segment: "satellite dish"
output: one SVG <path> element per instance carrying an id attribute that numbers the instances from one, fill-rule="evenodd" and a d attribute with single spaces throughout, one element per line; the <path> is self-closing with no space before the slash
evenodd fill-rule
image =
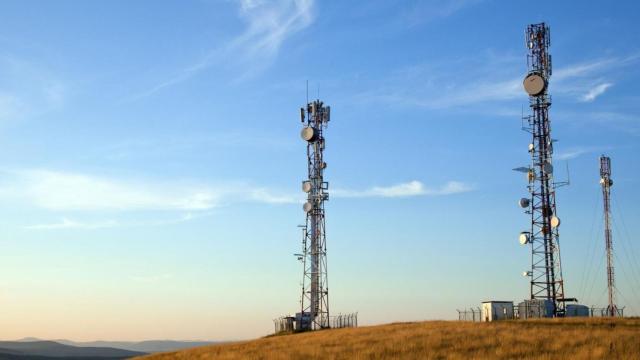
<path id="1" fill-rule="evenodd" d="M 553 174 L 553 165 L 550 163 L 545 163 L 543 167 L 544 172 L 547 174 Z"/>
<path id="2" fill-rule="evenodd" d="M 311 211 L 313 207 L 313 205 L 309 202 L 305 202 L 304 206 L 303 204 L 303 209 L 305 213 L 307 213 Z"/>
<path id="3" fill-rule="evenodd" d="M 524 271 L 522 274 L 523 277 L 530 277 L 532 276 L 532 272 L 530 271 Z"/>
<path id="4" fill-rule="evenodd" d="M 528 148 L 529 152 L 533 152 L 534 148 L 534 144 L 532 143 L 531 142 L 528 146 Z"/>
<path id="5" fill-rule="evenodd" d="M 605 185 L 607 181 L 605 180 L 607 179 L 602 178 L 601 177 L 600 182 L 601 185 Z M 609 178 L 608 185 L 608 186 L 612 186 L 613 185 L 613 181 L 610 179 Z"/>
<path id="6" fill-rule="evenodd" d="M 313 142 L 317 140 L 317 133 L 314 128 L 310 127 L 306 127 L 302 129 L 301 134 L 302 139 L 308 142 Z"/>
<path id="7" fill-rule="evenodd" d="M 558 217 L 554 216 L 551 219 L 551 226 L 554 228 L 558 228 L 561 223 L 560 219 Z"/>
<path id="8" fill-rule="evenodd" d="M 325 162 L 324 162 L 321 164 L 321 168 L 324 169 L 328 168 L 327 167 L 327 163 Z"/>
<path id="9" fill-rule="evenodd" d="M 302 186 L 302 188 L 303 192 L 308 193 L 311 191 L 312 187 L 311 182 L 309 181 L 303 181 Z"/>
<path id="10" fill-rule="evenodd" d="M 530 199 L 526 198 L 521 198 L 519 201 L 519 206 L 522 208 L 528 208 L 530 204 Z"/>
<path id="11" fill-rule="evenodd" d="M 537 96 L 543 93 L 547 86 L 546 81 L 540 74 L 532 73 L 525 77 L 523 84 L 525 90 L 529 95 L 533 96 Z"/>
<path id="12" fill-rule="evenodd" d="M 530 241 L 530 234 L 527 232 L 521 232 L 519 236 L 519 241 L 521 245 L 525 245 L 529 243 Z"/>

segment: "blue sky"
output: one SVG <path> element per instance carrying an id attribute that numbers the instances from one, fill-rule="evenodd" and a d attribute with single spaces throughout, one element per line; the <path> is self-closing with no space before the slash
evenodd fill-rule
<path id="1" fill-rule="evenodd" d="M 516 203 L 526 193 L 526 178 L 510 169 L 528 164 L 528 135 L 519 129 L 528 99 L 520 85 L 527 66 L 523 34 L 526 24 L 545 21 L 551 25 L 554 73 L 551 81 L 553 138 L 557 138 L 556 169 L 570 163 L 571 186 L 560 189 L 557 198 L 566 293 L 588 305 L 604 305 L 605 292 L 598 157 L 602 152 L 612 156 L 617 283 L 628 313 L 640 314 L 639 212 L 639 94 L 640 35 L 636 27 L 640 6 L 633 1 L 572 3 L 462 0 L 349 2 L 302 0 L 196 1 L 3 1 L 0 9 L 0 213 L 0 338 L 145 339 L 240 339 L 263 335 L 272 330 L 272 318 L 297 310 L 302 269 L 292 255 L 300 250 L 299 224 L 304 221 L 300 184 L 305 175 L 305 145 L 299 138 L 298 108 L 304 104 L 308 79 L 310 98 L 318 96 L 333 108 L 326 153 L 331 198 L 327 206 L 327 236 L 331 309 L 333 313 L 359 311 L 362 325 L 407 320 L 456 318 L 456 308 L 476 306 L 484 299 L 522 299 L 528 296 L 528 281 L 520 275 L 530 266 L 530 249 L 520 247 L 516 238 L 529 222 Z"/>

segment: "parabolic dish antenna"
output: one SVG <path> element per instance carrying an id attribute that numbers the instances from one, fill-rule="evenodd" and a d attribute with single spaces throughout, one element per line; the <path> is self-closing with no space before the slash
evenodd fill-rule
<path id="1" fill-rule="evenodd" d="M 317 140 L 317 133 L 314 128 L 310 127 L 306 127 L 302 129 L 301 134 L 302 139 L 308 142 L 312 142 L 316 140 Z"/>
<path id="2" fill-rule="evenodd" d="M 545 90 L 547 85 L 545 80 L 540 74 L 533 73 L 526 76 L 523 82 L 524 89 L 529 95 L 533 96 L 537 96 L 541 94 Z"/>
<path id="3" fill-rule="evenodd" d="M 554 228 L 558 228 L 561 223 L 560 219 L 558 217 L 554 216 L 551 219 L 551 226 Z"/>
<path id="4" fill-rule="evenodd" d="M 530 204 L 530 199 L 526 198 L 521 198 L 519 201 L 519 206 L 522 208 L 528 208 Z"/>
<path id="5" fill-rule="evenodd" d="M 553 165 L 549 163 L 545 163 L 543 167 L 545 173 L 548 174 L 553 174 Z"/>
<path id="6" fill-rule="evenodd" d="M 603 185 L 607 184 L 606 183 L 606 179 L 602 178 L 600 180 L 600 184 Z M 607 185 L 612 186 L 613 184 L 613 180 L 609 179 L 609 184 Z"/>
<path id="7" fill-rule="evenodd" d="M 307 213 L 311 211 L 313 207 L 313 205 L 309 202 L 305 202 L 304 206 L 303 204 L 303 209 L 305 213 Z"/>
<path id="8" fill-rule="evenodd" d="M 521 245 L 525 245 L 529 243 L 530 241 L 529 233 L 527 232 L 521 232 L 519 236 L 519 241 Z"/>
<path id="9" fill-rule="evenodd" d="M 302 188 L 303 192 L 308 193 L 311 191 L 312 187 L 311 182 L 309 181 L 303 181 L 302 186 Z"/>

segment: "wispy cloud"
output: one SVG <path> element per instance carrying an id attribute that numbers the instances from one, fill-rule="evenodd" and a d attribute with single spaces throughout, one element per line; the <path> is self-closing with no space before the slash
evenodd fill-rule
<path id="1" fill-rule="evenodd" d="M 606 150 L 612 147 L 598 146 L 579 146 L 577 147 L 571 147 L 564 151 L 558 153 L 555 157 L 558 160 L 569 160 L 574 159 L 586 154 L 593 153 Z"/>
<path id="2" fill-rule="evenodd" d="M 270 65 L 277 56 L 282 45 L 287 38 L 311 25 L 314 19 L 313 12 L 314 0 L 283 0 L 277 1 L 255 0 L 238 0 L 238 17 L 247 24 L 244 31 L 221 46 L 212 49 L 203 57 L 197 61 L 177 71 L 175 75 L 134 96 L 133 100 L 149 96 L 163 89 L 185 81 L 215 65 L 223 64 L 228 67 L 241 67 L 239 78 L 250 76 Z"/>
<path id="3" fill-rule="evenodd" d="M 118 227 L 141 227 L 175 225 L 212 215 L 216 208 L 245 203 L 279 205 L 304 203 L 305 199 L 303 192 L 283 192 L 264 187 L 242 182 L 230 183 L 220 186 L 197 184 L 190 182 L 161 182 L 111 178 L 85 174 L 46 170 L 21 170 L 17 171 L 4 171 L 0 197 L 6 202 L 16 201 L 23 205 L 28 204 L 55 214 L 65 214 L 57 221 L 28 225 L 23 228 L 31 230 L 91 230 Z M 361 191 L 342 189 L 331 190 L 330 194 L 337 198 L 396 198 L 422 196 L 442 196 L 467 192 L 475 189 L 472 185 L 457 181 L 450 181 L 439 187 L 428 187 L 418 180 L 387 186 L 374 186 Z M 96 216 L 113 218 L 96 221 Z"/>
<path id="4" fill-rule="evenodd" d="M 494 104 L 527 98 L 522 89 L 522 60 L 506 55 L 503 60 L 492 55 L 485 55 L 481 62 L 476 59 L 417 65 L 397 70 L 389 74 L 378 84 L 369 84 L 368 89 L 355 97 L 358 102 L 379 102 L 402 106 L 416 106 L 431 109 L 461 109 L 470 108 L 477 109 L 476 105 L 490 102 Z M 621 69 L 637 63 L 640 56 L 633 55 L 625 57 L 612 57 L 573 64 L 558 68 L 551 79 L 551 90 L 554 94 L 570 97 L 580 101 L 593 101 L 613 85 L 613 81 L 608 79 Z"/>
<path id="5" fill-rule="evenodd" d="M 463 9 L 481 2 L 483 0 L 427 0 L 410 3 L 407 8 L 402 11 L 402 19 L 405 24 L 409 26 L 415 26 L 430 22 L 437 19 L 449 17 Z"/>
<path id="6" fill-rule="evenodd" d="M 18 173 L 22 180 L 23 193 L 39 207 L 52 210 L 206 210 L 215 207 L 218 195 L 209 189 L 177 184 L 153 184 L 131 181 L 122 181 L 82 174 L 42 170 L 31 170 Z"/>
<path id="7" fill-rule="evenodd" d="M 67 218 L 63 218 L 60 222 L 45 224 L 39 224 L 26 226 L 25 228 L 29 229 L 40 230 L 52 230 L 75 229 L 92 229 L 109 228 L 118 226 L 120 224 L 116 221 L 112 220 L 100 222 L 90 223 L 81 222 L 73 220 Z"/>
<path id="8" fill-rule="evenodd" d="M 0 54 L 0 77 L 3 81 L 0 85 L 0 121 L 16 120 L 36 114 L 41 114 L 64 105 L 67 95 L 67 86 L 49 70 L 35 62 L 4 54 Z"/>
<path id="9" fill-rule="evenodd" d="M 35 230 L 91 230 L 107 228 L 124 227 L 130 228 L 137 227 L 148 227 L 165 226 L 181 224 L 212 215 L 210 210 L 205 212 L 189 212 L 173 218 L 169 218 L 149 220 L 138 220 L 127 218 L 121 220 L 83 221 L 67 218 L 66 217 L 57 222 L 29 225 L 25 226 L 24 229 Z"/>
<path id="10" fill-rule="evenodd" d="M 288 204 L 301 203 L 304 198 L 300 195 L 294 195 L 245 182 L 233 182 L 217 185 L 200 181 L 160 181 L 149 179 L 138 179 L 116 178 L 81 173 L 37 169 L 33 170 L 4 171 L 2 191 L 0 196 L 31 204 L 39 208 L 56 212 L 74 211 L 93 212 L 117 212 L 150 211 L 183 212 L 184 214 L 178 219 L 160 221 L 160 225 L 191 220 L 209 213 L 211 209 L 236 203 Z M 31 227 L 35 228 L 87 228 L 91 225 L 115 225 L 111 223 L 89 224 L 64 218 L 60 223 Z M 126 222 L 119 225 L 135 226 L 136 223 Z"/>
<path id="11" fill-rule="evenodd" d="M 302 196 L 298 196 L 287 194 L 277 194 L 267 189 L 263 188 L 256 188 L 258 189 L 253 189 L 248 192 L 248 199 L 251 200 L 262 203 L 275 204 L 287 204 L 300 203 L 304 200 Z"/>
<path id="12" fill-rule="evenodd" d="M 14 95 L 6 93 L 0 93 L 0 121 L 4 121 L 16 118 L 18 116 L 24 112 L 25 108 L 24 104 L 19 98 Z"/>
<path id="13" fill-rule="evenodd" d="M 406 183 L 402 183 L 386 187 L 382 187 L 376 186 L 363 191 L 339 189 L 333 190 L 333 196 L 337 197 L 350 198 L 376 197 L 391 198 L 425 196 L 438 196 L 462 193 L 472 191 L 474 187 L 468 184 L 456 181 L 450 181 L 438 188 L 433 188 L 427 187 L 420 181 L 415 180 Z"/>
<path id="14" fill-rule="evenodd" d="M 614 84 L 610 83 L 602 83 L 592 88 L 589 92 L 584 95 L 581 99 L 584 102 L 590 102 L 594 101 L 597 97 L 601 95 Z"/>

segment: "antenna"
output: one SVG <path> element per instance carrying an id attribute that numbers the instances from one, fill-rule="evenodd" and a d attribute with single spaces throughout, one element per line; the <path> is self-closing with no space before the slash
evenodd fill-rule
<path id="1" fill-rule="evenodd" d="M 548 84 L 551 74 L 551 59 L 549 54 L 550 38 L 550 28 L 544 23 L 529 25 L 525 32 L 526 46 L 528 50 L 527 61 L 528 71 L 523 83 L 524 89 L 529 96 L 529 103 L 532 113 L 524 118 L 528 125 L 522 129 L 533 135 L 528 149 L 531 157 L 531 164 L 528 168 L 522 167 L 513 170 L 527 172 L 529 201 L 520 200 L 520 206 L 526 209 L 525 213 L 531 215 L 530 230 L 520 234 L 520 244 L 530 245 L 532 254 L 531 271 L 525 272 L 530 280 L 530 299 L 550 301 L 553 305 L 553 317 L 561 317 L 565 315 L 565 302 L 576 300 L 565 298 L 561 264 L 558 229 L 561 223 L 557 213 L 555 196 L 557 187 L 569 183 L 555 183 L 552 159 L 554 141 L 551 137 L 551 125 L 549 114 L 551 99 L 548 93 Z"/>
<path id="2" fill-rule="evenodd" d="M 607 278 L 608 298 L 607 315 L 613 317 L 618 316 L 618 308 L 615 302 L 615 285 L 613 261 L 613 256 L 612 235 L 610 223 L 610 193 L 613 182 L 611 178 L 611 166 L 609 157 L 602 155 L 600 158 L 600 183 L 602 187 L 604 211 L 604 232 L 606 252 L 607 262 Z"/>

